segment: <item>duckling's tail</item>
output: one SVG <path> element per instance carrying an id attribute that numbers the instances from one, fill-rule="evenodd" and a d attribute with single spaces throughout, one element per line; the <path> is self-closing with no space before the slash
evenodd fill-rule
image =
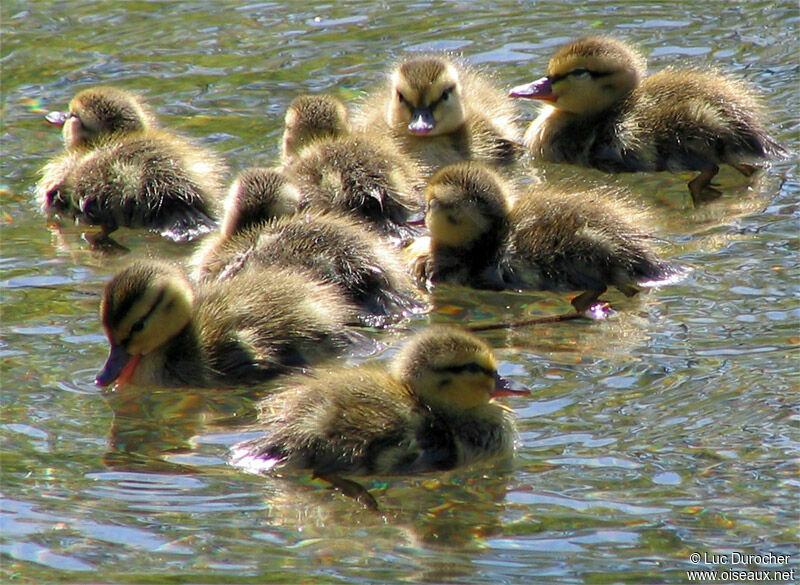
<path id="1" fill-rule="evenodd" d="M 252 474 L 263 474 L 269 472 L 281 463 L 281 458 L 268 453 L 261 453 L 264 449 L 264 440 L 261 436 L 256 438 L 239 442 L 231 447 L 230 456 L 230 464 Z"/>
<path id="2" fill-rule="evenodd" d="M 693 268 L 687 265 L 675 262 L 661 261 L 649 266 L 646 274 L 643 274 L 641 279 L 636 281 L 637 286 L 643 288 L 654 288 L 676 284 L 686 279 L 693 270 Z"/>

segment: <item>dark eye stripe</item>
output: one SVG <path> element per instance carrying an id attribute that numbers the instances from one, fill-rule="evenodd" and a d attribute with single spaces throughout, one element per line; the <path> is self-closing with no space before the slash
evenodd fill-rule
<path id="1" fill-rule="evenodd" d="M 449 97 L 455 89 L 455 85 L 453 85 L 448 87 L 444 90 L 439 98 L 431 103 L 429 107 L 432 110 L 440 104 L 443 101 Z"/>
<path id="2" fill-rule="evenodd" d="M 564 74 L 547 76 L 551 83 L 556 83 L 570 76 L 576 75 L 581 75 L 587 73 L 594 79 L 601 78 L 613 74 L 609 71 L 595 71 L 584 68 L 577 68 Z"/>
<path id="3" fill-rule="evenodd" d="M 146 321 L 161 303 L 166 293 L 166 289 L 162 289 L 146 314 L 141 317 L 137 322 L 133 324 L 126 339 L 121 341 L 120 344 L 124 347 L 130 342 L 133 335 L 134 334 L 142 330 Z"/>
<path id="4" fill-rule="evenodd" d="M 462 365 L 433 368 L 432 369 L 437 372 L 444 373 L 459 374 L 464 372 L 473 374 L 482 373 L 490 377 L 496 377 L 496 371 L 492 369 L 484 367 L 474 362 L 470 362 Z"/>

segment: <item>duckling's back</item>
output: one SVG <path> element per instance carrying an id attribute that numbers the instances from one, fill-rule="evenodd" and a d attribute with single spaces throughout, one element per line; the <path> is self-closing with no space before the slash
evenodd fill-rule
<path id="1" fill-rule="evenodd" d="M 320 212 L 336 212 L 364 220 L 381 234 L 404 238 L 414 235 L 415 231 L 409 224 L 410 219 L 421 210 L 421 184 L 416 166 L 400 154 L 391 151 L 384 143 L 361 137 L 349 137 L 318 142 L 306 148 L 288 168 L 287 173 L 296 184 L 301 194 L 300 208 Z"/>
<path id="2" fill-rule="evenodd" d="M 362 319 L 373 325 L 379 325 L 388 318 L 423 308 L 423 303 L 393 248 L 352 220 L 332 214 L 320 215 L 307 214 L 282 218 L 260 225 L 236 235 L 216 248 L 213 253 L 206 256 L 199 271 L 204 279 L 227 279 L 246 268 L 255 266 L 267 272 L 272 267 L 293 267 L 308 271 L 317 278 L 334 286 L 365 313 Z"/>
<path id="3" fill-rule="evenodd" d="M 276 267 L 267 272 L 255 269 L 245 269 L 229 281 L 202 283 L 198 288 L 197 308 L 195 323 L 205 360 L 220 381 L 227 383 L 242 383 L 262 381 L 294 367 L 309 365 L 340 352 L 356 338 L 346 327 L 355 321 L 353 308 L 334 287 L 318 281 L 307 272 Z"/>
<path id="4" fill-rule="evenodd" d="M 416 454 L 414 433 L 419 419 L 423 414 L 413 396 L 384 370 L 377 367 L 362 367 L 328 372 L 318 378 L 306 376 L 289 380 L 284 390 L 261 401 L 259 422 L 265 431 L 265 436 L 237 445 L 233 455 L 235 463 L 262 471 L 282 467 L 313 470 L 316 474 L 339 473 L 391 473 L 411 453 Z"/>
<path id="5" fill-rule="evenodd" d="M 512 283 L 517 282 L 547 290 L 563 290 L 604 289 L 607 285 L 615 286 L 627 294 L 632 294 L 637 286 L 654 286 L 678 280 L 685 275 L 685 268 L 662 260 L 655 251 L 652 237 L 640 211 L 597 191 L 582 193 L 568 193 L 552 188 L 535 187 L 523 195 L 514 207 L 511 216 L 512 231 L 509 236 L 508 252 L 503 262 L 506 278 Z"/>
<path id="6" fill-rule="evenodd" d="M 622 136 L 637 129 L 650 135 L 652 144 L 648 157 L 653 170 L 700 169 L 708 161 L 732 164 L 755 162 L 785 156 L 785 151 L 768 133 L 762 104 L 749 85 L 715 70 L 679 69 L 669 67 L 646 78 L 631 97 L 632 106 L 621 123 Z"/>
<path id="7" fill-rule="evenodd" d="M 164 236 L 177 241 L 189 240 L 208 232 L 216 226 L 215 217 L 220 195 L 219 169 L 213 160 L 201 154 L 188 144 L 176 143 L 152 131 L 148 134 L 122 141 L 111 141 L 87 154 L 71 173 L 70 183 L 73 191 L 73 200 L 87 223 L 104 225 L 154 229 Z"/>

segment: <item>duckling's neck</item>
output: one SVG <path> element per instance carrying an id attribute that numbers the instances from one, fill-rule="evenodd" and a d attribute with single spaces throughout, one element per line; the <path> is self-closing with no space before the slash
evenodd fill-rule
<path id="1" fill-rule="evenodd" d="M 502 221 L 486 231 L 480 236 L 471 242 L 457 246 L 450 246 L 432 241 L 432 247 L 433 269 L 430 278 L 432 282 L 449 282 L 468 285 L 478 288 L 496 290 L 504 289 L 505 285 L 500 274 L 499 267 L 503 249 L 509 232 L 507 222 Z"/>
<path id="2" fill-rule="evenodd" d="M 563 162 L 595 167 L 612 172 L 623 170 L 620 156 L 615 151 L 620 149 L 620 138 L 618 134 L 618 123 L 622 118 L 628 106 L 626 101 L 598 113 L 585 115 L 568 112 L 547 106 L 526 130 L 523 141 L 532 151 L 534 156 L 549 162 Z"/>
<path id="3" fill-rule="evenodd" d="M 428 166 L 431 172 L 440 167 L 472 158 L 473 147 L 468 126 L 465 122 L 452 132 L 434 136 L 416 136 L 409 133 L 405 127 L 393 127 L 392 131 L 396 142 L 405 153 L 419 159 L 424 164 Z"/>
<path id="4" fill-rule="evenodd" d="M 435 416 L 440 422 L 440 431 L 447 429 L 445 433 L 451 437 L 455 451 L 452 455 L 460 466 L 488 457 L 510 453 L 513 449 L 514 427 L 512 419 L 505 408 L 492 402 L 465 410 L 431 409 Z"/>
<path id="5" fill-rule="evenodd" d="M 199 357 L 202 351 L 197 332 L 194 324 L 191 320 L 179 333 L 170 340 L 159 354 L 153 358 L 160 361 L 160 368 L 161 384 L 175 386 L 183 386 L 198 385 L 198 381 L 207 381 L 211 375 L 207 367 Z"/>

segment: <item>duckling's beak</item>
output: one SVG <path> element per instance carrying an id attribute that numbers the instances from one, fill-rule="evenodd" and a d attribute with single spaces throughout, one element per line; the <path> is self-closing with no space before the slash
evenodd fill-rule
<path id="1" fill-rule="evenodd" d="M 49 112 L 45 117 L 46 122 L 51 125 L 59 128 L 63 127 L 64 124 L 68 118 L 69 114 L 65 112 Z"/>
<path id="2" fill-rule="evenodd" d="M 558 98 L 552 92 L 552 83 L 548 77 L 544 77 L 531 83 L 517 86 L 511 89 L 509 93 L 510 97 L 533 99 L 555 102 Z"/>
<path id="3" fill-rule="evenodd" d="M 119 387 L 129 382 L 132 377 L 142 355 L 133 356 L 118 345 L 112 344 L 110 352 L 105 364 L 100 372 L 97 376 L 95 381 L 98 386 L 105 387 L 116 381 Z"/>
<path id="4" fill-rule="evenodd" d="M 425 135 L 435 128 L 435 121 L 431 110 L 427 107 L 424 108 L 415 108 L 412 114 L 412 120 L 408 126 L 408 130 L 415 135 Z"/>
<path id="5" fill-rule="evenodd" d="M 490 393 L 490 397 L 492 398 L 500 396 L 521 395 L 529 395 L 531 394 L 530 390 L 523 388 L 513 388 L 510 381 L 503 378 L 498 374 L 495 375 L 495 389 Z"/>

